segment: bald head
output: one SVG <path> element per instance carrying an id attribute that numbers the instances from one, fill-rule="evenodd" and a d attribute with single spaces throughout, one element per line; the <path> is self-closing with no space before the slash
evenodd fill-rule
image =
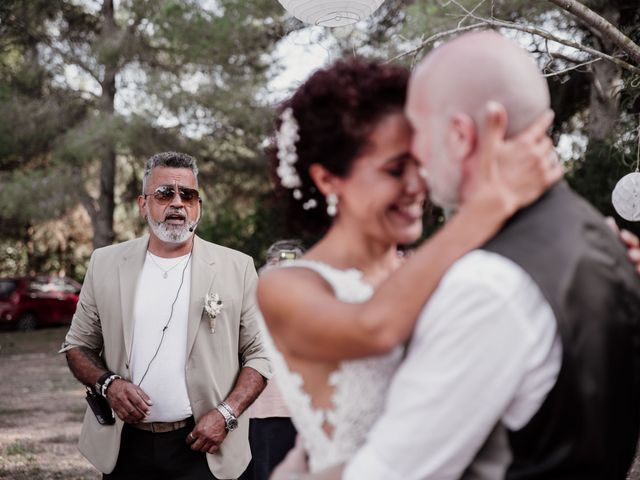
<path id="1" fill-rule="evenodd" d="M 446 209 L 455 209 L 475 190 L 478 168 L 478 136 L 485 118 L 485 106 L 490 101 L 498 102 L 505 108 L 507 115 L 507 136 L 512 136 L 529 126 L 549 109 L 549 94 L 546 82 L 527 53 L 511 41 L 493 32 L 487 31 L 463 35 L 439 47 L 429 54 L 412 75 L 409 85 L 406 112 L 414 128 L 412 152 L 425 165 L 432 201 Z"/>
<path id="2" fill-rule="evenodd" d="M 463 35 L 437 48 L 424 59 L 412 77 L 409 88 L 409 102 L 420 102 L 431 111 L 442 114 L 451 113 L 466 113 L 478 124 L 481 120 L 480 111 L 489 100 L 497 101 L 505 107 L 508 115 L 508 124 L 507 135 L 510 136 L 526 128 L 549 108 L 549 94 L 547 85 L 534 62 L 525 51 L 513 42 L 494 32 L 485 31 Z"/>

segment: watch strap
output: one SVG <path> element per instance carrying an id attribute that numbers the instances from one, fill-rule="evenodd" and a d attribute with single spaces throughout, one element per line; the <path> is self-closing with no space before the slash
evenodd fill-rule
<path id="1" fill-rule="evenodd" d="M 225 426 L 228 431 L 233 430 L 237 424 L 237 418 L 234 413 L 230 406 L 224 402 L 222 402 L 215 408 L 220 412 L 223 417 L 225 421 Z"/>
<path id="2" fill-rule="evenodd" d="M 223 407 L 231 416 L 237 419 L 237 416 L 233 410 L 227 403 L 223 401 L 224 402 L 220 402 L 219 406 Z"/>

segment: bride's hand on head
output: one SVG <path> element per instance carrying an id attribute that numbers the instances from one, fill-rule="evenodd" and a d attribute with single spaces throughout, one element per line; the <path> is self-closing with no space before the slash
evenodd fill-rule
<path id="1" fill-rule="evenodd" d="M 547 132 L 553 120 L 553 112 L 548 110 L 528 128 L 510 139 L 505 139 L 508 118 L 504 107 L 496 102 L 490 102 L 485 106 L 483 127 L 478 133 L 478 144 L 481 169 L 484 186 L 498 194 L 508 207 L 513 212 L 534 202 L 553 184 L 562 178 L 563 170 L 559 162 L 553 143 Z"/>

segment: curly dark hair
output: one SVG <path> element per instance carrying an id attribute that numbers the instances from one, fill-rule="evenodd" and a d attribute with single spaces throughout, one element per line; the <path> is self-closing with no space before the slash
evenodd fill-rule
<path id="1" fill-rule="evenodd" d="M 281 105 L 279 113 L 290 107 L 299 126 L 299 140 L 295 143 L 297 158 L 295 167 L 302 184 L 301 191 L 304 197 L 299 200 L 294 199 L 292 189 L 283 188 L 276 172 L 278 162 L 275 140 L 269 152 L 272 174 L 279 194 L 287 204 L 287 219 L 292 233 L 299 234 L 303 231 L 319 234 L 324 232 L 330 224 L 323 195 L 318 191 L 309 175 L 309 167 L 315 163 L 320 164 L 333 174 L 343 177 L 349 174 L 352 164 L 363 152 L 370 134 L 385 116 L 403 110 L 410 71 L 402 67 L 384 63 L 380 61 L 352 58 L 347 60 L 340 60 L 328 67 L 315 72 L 297 90 L 292 97 Z M 301 206 L 312 197 L 318 203 L 315 208 L 304 210 Z M 275 123 L 277 132 L 282 121 L 279 114 Z"/>

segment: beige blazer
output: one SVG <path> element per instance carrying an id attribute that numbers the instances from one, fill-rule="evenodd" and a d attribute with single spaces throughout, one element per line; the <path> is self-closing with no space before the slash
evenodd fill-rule
<path id="1" fill-rule="evenodd" d="M 224 400 L 233 387 L 241 367 L 252 367 L 268 379 L 271 374 L 270 365 L 260 339 L 256 319 L 258 312 L 255 297 L 257 277 L 251 256 L 208 242 L 196 237 L 193 249 L 189 317 L 188 322 L 186 376 L 187 389 L 193 413 L 196 420 Z M 80 346 L 99 352 L 110 370 L 130 380 L 128 360 L 132 343 L 133 321 L 133 306 L 138 276 L 141 272 L 148 245 L 148 235 L 125 243 L 97 249 L 92 255 L 75 314 L 61 351 Z M 87 408 L 79 441 L 79 451 L 102 472 L 109 473 L 114 469 L 118 456 L 123 423 L 118 417 L 114 426 L 102 426 L 97 422 L 91 410 Z M 235 479 L 245 470 L 251 457 L 248 441 L 248 415 L 240 415 L 238 428 L 228 434 L 218 453 L 205 455 L 212 473 L 219 479 Z M 215 333 L 210 333 L 208 316 L 204 310 L 204 300 L 207 293 L 218 293 L 224 306 L 216 321 Z"/>

